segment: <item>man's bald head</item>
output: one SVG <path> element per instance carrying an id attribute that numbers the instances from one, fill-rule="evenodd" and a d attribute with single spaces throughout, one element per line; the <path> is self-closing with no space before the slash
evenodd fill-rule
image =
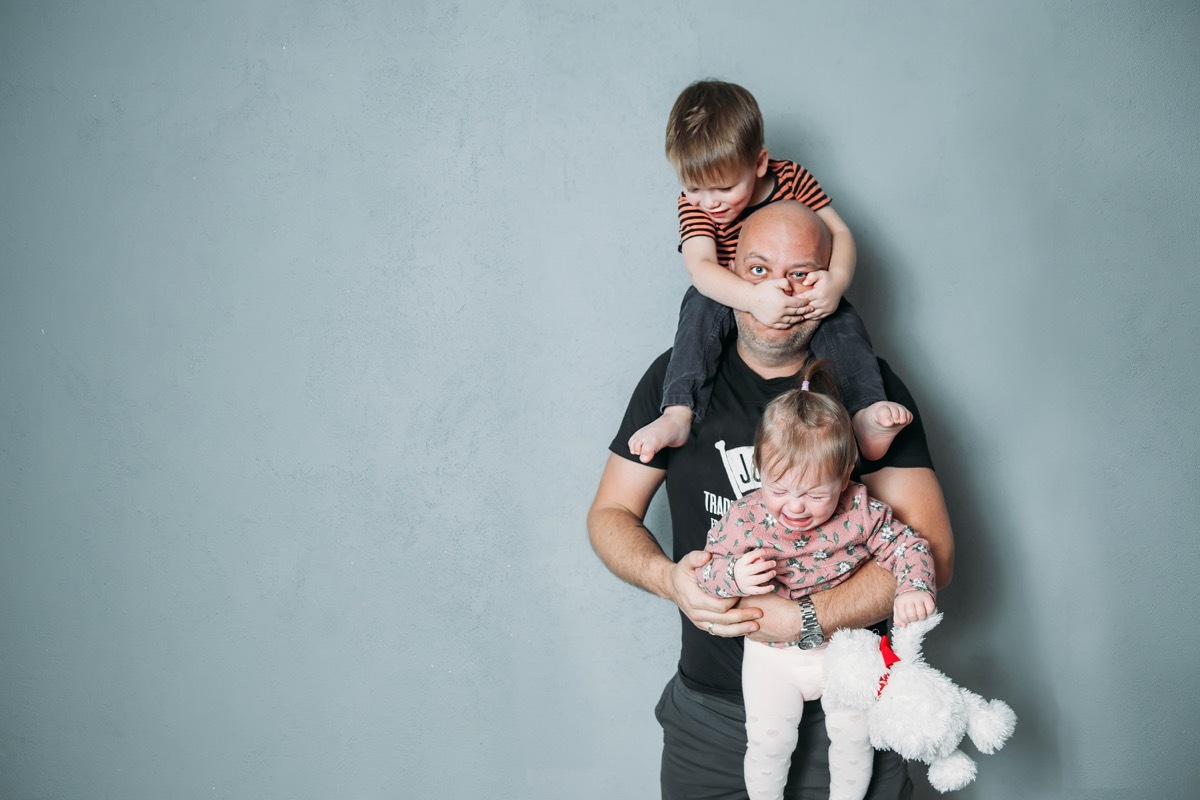
<path id="1" fill-rule="evenodd" d="M 785 200 L 769 204 L 757 211 L 748 218 L 741 229 L 734 263 L 740 262 L 742 253 L 751 249 L 761 240 L 768 237 L 786 237 L 793 240 L 792 247 L 815 260 L 820 269 L 827 269 L 832 248 L 832 237 L 828 229 L 818 215 L 807 206 L 795 200 Z"/>

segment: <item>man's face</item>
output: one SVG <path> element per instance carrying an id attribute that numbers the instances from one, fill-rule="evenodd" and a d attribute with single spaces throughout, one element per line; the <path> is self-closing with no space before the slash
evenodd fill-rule
<path id="1" fill-rule="evenodd" d="M 736 274 L 748 281 L 755 283 L 783 278 L 789 282 L 789 293 L 798 294 L 804 291 L 803 280 L 810 271 L 826 269 L 828 264 L 828 246 L 819 229 L 810 225 L 790 225 L 785 217 L 771 223 L 743 229 L 734 267 Z M 797 358 L 805 354 L 819 321 L 803 321 L 785 329 L 777 329 L 764 325 L 748 312 L 735 311 L 740 345 L 752 355 L 769 364 Z"/>

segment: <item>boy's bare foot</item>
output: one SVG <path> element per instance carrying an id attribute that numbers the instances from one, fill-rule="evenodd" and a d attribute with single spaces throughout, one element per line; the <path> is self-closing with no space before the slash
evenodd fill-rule
<path id="1" fill-rule="evenodd" d="M 893 440 L 899 432 L 913 420 L 913 414 L 901 404 L 885 401 L 879 401 L 857 412 L 853 417 L 853 428 L 860 452 L 865 460 L 877 460 L 886 454 Z"/>
<path id="2" fill-rule="evenodd" d="M 679 447 L 685 445 L 690 433 L 693 414 L 687 405 L 673 405 L 667 407 L 658 419 L 637 431 L 629 441 L 629 448 L 631 453 L 638 456 L 643 463 L 648 463 L 658 451 L 666 447 Z"/>

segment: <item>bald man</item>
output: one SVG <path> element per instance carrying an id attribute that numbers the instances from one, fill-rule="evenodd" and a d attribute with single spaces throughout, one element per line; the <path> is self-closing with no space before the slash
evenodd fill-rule
<path id="1" fill-rule="evenodd" d="M 715 377 L 710 408 L 683 447 L 663 450 L 645 465 L 628 451 L 630 435 L 658 416 L 668 351 L 653 363 L 636 388 L 615 438 L 587 521 L 592 546 L 610 570 L 625 581 L 676 604 L 681 618 L 681 653 L 677 672 L 667 685 L 655 711 L 664 734 L 661 773 L 662 798 L 747 799 L 742 772 L 747 740 L 740 677 L 743 636 L 762 641 L 816 643 L 840 627 L 869 627 L 889 617 L 896 588 L 891 574 L 872 561 L 842 584 L 798 604 L 773 594 L 741 599 L 716 599 L 699 590 L 692 573 L 706 562 L 706 534 L 732 503 L 760 486 L 753 462 L 753 435 L 765 404 L 789 387 L 811 356 L 808 345 L 819 322 L 801 322 L 783 330 L 762 325 L 750 313 L 736 312 L 736 342 L 726 346 Z M 880 461 L 862 463 L 855 477 L 931 543 L 939 587 L 949 582 L 953 565 L 953 537 L 942 493 L 934 472 L 916 403 L 899 378 L 880 361 L 887 397 L 910 408 L 916 416 Z M 819 218 L 804 205 L 786 200 L 755 211 L 743 227 L 733 265 L 734 273 L 750 282 L 787 278 L 798 294 L 807 273 L 828 268 L 831 236 Z M 785 795 L 786 799 L 829 797 L 828 741 L 819 700 L 806 704 Z M 878 752 L 868 798 L 892 800 L 911 796 L 912 788 L 903 762 L 891 752 Z M 673 552 L 669 558 L 643 523 L 650 501 L 665 480 L 671 514 Z"/>

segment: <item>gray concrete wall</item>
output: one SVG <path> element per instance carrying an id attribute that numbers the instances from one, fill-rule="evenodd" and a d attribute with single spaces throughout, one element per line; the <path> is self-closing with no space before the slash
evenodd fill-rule
<path id="1" fill-rule="evenodd" d="M 635 798 L 655 795 L 659 735 L 650 709 L 674 664 L 674 609 L 613 579 L 588 550 L 582 520 L 629 391 L 649 360 L 668 345 L 685 279 L 675 248 L 674 178 L 660 152 L 666 110 L 684 84 L 709 74 L 741 82 L 759 96 L 773 152 L 803 161 L 824 183 L 861 244 L 856 299 L 878 344 L 919 396 L 958 534 L 958 571 L 929 657 L 964 684 L 1014 704 L 1019 731 L 963 798 L 1185 798 L 1196 783 L 1195 513 L 1198 295 L 1200 13 L 1193 3 L 615 3 L 146 2 L 0 4 L 0 798 Z"/>

